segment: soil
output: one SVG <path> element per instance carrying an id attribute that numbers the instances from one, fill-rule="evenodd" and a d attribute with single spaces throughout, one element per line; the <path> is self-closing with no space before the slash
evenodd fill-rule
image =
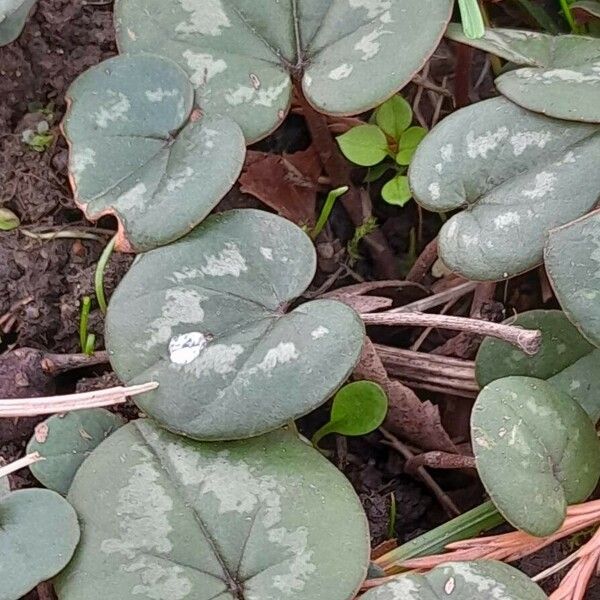
<path id="1" fill-rule="evenodd" d="M 76 370 L 53 378 L 40 369 L 40 353 L 19 354 L 19 349 L 27 348 L 46 353 L 70 354 L 79 352 L 79 318 L 83 296 L 92 296 L 95 265 L 115 226 L 110 217 L 95 224 L 87 222 L 74 204 L 67 176 L 67 147 L 58 129 L 65 110 L 65 91 L 80 72 L 116 54 L 111 1 L 40 0 L 18 41 L 0 49 L 0 207 L 12 209 L 22 222 L 17 231 L 0 233 L 0 317 L 8 314 L 11 325 L 0 337 L 0 399 L 106 388 L 119 382 L 106 366 Z M 393 536 L 400 544 L 449 519 L 427 486 L 404 472 L 404 458 L 383 444 L 379 433 L 359 439 L 337 439 L 325 444 L 332 459 L 348 476 L 361 498 L 370 522 L 374 546 Z M 418 229 L 418 252 L 434 237 L 440 224 L 436 217 L 423 218 L 413 203 L 402 210 L 377 201 L 379 191 L 376 185 L 371 191 L 380 229 L 398 261 L 408 264 L 415 259 L 410 250 L 410 229 Z M 336 206 L 331 221 L 332 237 L 319 243 L 320 269 L 313 288 L 326 282 L 337 267 L 333 258 L 352 236 L 353 228 L 342 208 Z M 483 490 L 471 473 L 435 471 L 435 479 L 462 511 L 482 502 Z M 498 294 L 496 310 L 525 310 L 543 305 L 537 275 L 528 275 L 515 280 Z M 255 148 L 278 153 L 305 149 L 310 139 L 301 117 L 291 116 L 285 126 Z M 9 461 L 19 457 L 38 419 L 24 419 L 0 423 L 0 457 Z M 46 119 L 55 138 L 44 152 L 36 152 L 23 142 L 22 132 L 35 126 Z M 108 264 L 104 280 L 108 298 L 131 264 L 132 256 L 115 253 Z M 376 270 L 366 251 L 350 272 L 338 276 L 332 287 L 355 283 L 357 278 L 372 279 Z M 566 546 L 556 545 L 520 565 L 526 572 L 536 572 L 566 555 Z M 439 80 L 454 70 L 454 54 L 443 44 L 430 64 L 431 73 Z M 472 94 L 471 101 L 492 94 L 491 74 L 478 78 L 485 66 L 484 56 L 475 54 L 472 76 L 481 80 Z M 264 207 L 255 199 L 234 189 L 221 203 L 219 210 L 237 207 Z M 373 330 L 379 341 L 407 347 L 420 332 L 395 334 Z M 103 348 L 103 318 L 98 308 L 91 310 L 89 330 L 96 334 L 96 348 Z M 326 419 L 326 407 L 301 421 L 301 431 L 308 436 Z M 13 488 L 36 485 L 26 470 L 10 478 Z M 465 410 L 457 410 L 446 425 L 454 431 L 464 430 Z M 439 346 L 448 339 L 436 332 L 426 340 L 424 351 Z M 72 233 L 72 238 L 42 239 L 24 233 Z M 26 596 L 26 600 L 48 600 L 48 592 L 41 589 Z M 453 400 L 433 393 L 429 399 L 452 407 Z M 421 118 L 430 123 L 435 108 L 430 101 Z M 600 586 L 590 589 L 586 599 L 600 598 Z M 135 407 L 120 410 L 128 418 L 138 417 Z M 396 508 L 396 522 L 389 524 L 392 498 Z M 452 109 L 450 102 L 443 102 L 441 116 Z M 511 12 L 502 17 L 511 20 Z M 409 89 L 412 98 L 417 90 Z"/>

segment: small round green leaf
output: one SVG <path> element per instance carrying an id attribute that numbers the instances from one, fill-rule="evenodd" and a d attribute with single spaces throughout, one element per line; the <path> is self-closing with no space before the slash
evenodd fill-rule
<path id="1" fill-rule="evenodd" d="M 54 415 L 36 426 L 35 432 L 27 445 L 27 453 L 37 452 L 45 459 L 30 466 L 31 471 L 38 481 L 48 488 L 66 495 L 77 470 L 90 453 L 105 439 L 124 424 L 123 418 L 102 408 L 71 412 L 64 415 Z"/>
<path id="2" fill-rule="evenodd" d="M 196 90 L 196 104 L 208 114 L 227 114 L 240 124 L 249 143 L 263 138 L 279 126 L 289 110 L 294 80 L 301 80 L 303 93 L 312 106 L 322 113 L 341 115 L 359 114 L 379 105 L 408 83 L 423 66 L 438 44 L 449 21 L 454 1 L 450 0 L 298 0 L 291 1 L 270 0 L 235 2 L 217 0 L 117 0 L 115 7 L 118 45 L 122 52 L 132 53 L 157 52 L 178 62 L 187 72 Z"/>
<path id="3" fill-rule="evenodd" d="M 388 401 L 385 391 L 376 383 L 369 381 L 356 381 L 341 388 L 334 397 L 330 417 L 330 421 L 317 431 L 313 437 L 313 444 L 317 445 L 320 439 L 331 433 L 337 433 L 348 436 L 360 436 L 368 434 L 378 428 L 384 422 L 388 408 Z"/>
<path id="4" fill-rule="evenodd" d="M 532 310 L 505 321 L 505 323 L 528 329 L 539 329 L 542 333 L 542 341 L 539 351 L 533 356 L 527 355 L 506 342 L 490 337 L 485 338 L 479 349 L 476 359 L 476 374 L 478 382 L 482 387 L 497 379 L 513 375 L 521 375 L 547 380 L 558 389 L 568 394 L 582 406 L 595 424 L 600 417 L 600 371 L 597 367 L 600 363 L 600 351 L 583 338 L 561 310 Z"/>
<path id="5" fill-rule="evenodd" d="M 452 39 L 495 54 L 525 68 L 512 69 L 496 78 L 497 89 L 509 99 L 523 107 L 552 117 L 569 120 L 600 123 L 600 40 L 580 35 L 566 35 L 554 36 L 538 32 L 497 28 L 487 30 L 482 38 L 473 40 L 464 35 L 460 27 L 452 24 L 445 35 Z"/>
<path id="6" fill-rule="evenodd" d="M 30 12 L 37 0 L 0 0 L 0 47 L 8 44 L 16 40 L 21 33 L 24 27 Z"/>
<path id="7" fill-rule="evenodd" d="M 401 165 L 409 165 L 419 144 L 424 138 L 428 132 L 425 128 L 416 126 L 408 129 L 403 133 L 399 141 L 398 150 L 396 157 L 396 162 Z"/>
<path id="8" fill-rule="evenodd" d="M 16 228 L 20 225 L 20 219 L 16 216 L 14 212 L 8 209 L 4 208 L 0 208 L 0 231 L 8 231 L 12 230 Z"/>
<path id="9" fill-rule="evenodd" d="M 172 242 L 185 234 L 203 220 L 231 187 L 239 175 L 245 154 L 245 142 L 241 131 L 234 121 L 220 116 L 199 116 L 193 109 L 194 90 L 184 71 L 170 60 L 151 55 L 135 56 L 124 55 L 108 60 L 90 69 L 78 78 L 68 91 L 69 109 L 62 127 L 71 147 L 69 169 L 77 203 L 93 221 L 108 213 L 116 215 L 119 221 L 118 249 L 139 252 Z"/>
<path id="10" fill-rule="evenodd" d="M 453 600 L 490 600 L 494 598 L 505 600 L 547 600 L 547 596 L 536 583 L 520 571 L 504 563 L 491 560 L 468 562 L 449 562 L 423 575 L 417 574 L 402 575 L 393 581 L 372 590 L 362 596 L 362 600 L 439 600 L 444 597 Z"/>
<path id="11" fill-rule="evenodd" d="M 232 443 L 198 443 L 167 433 L 146 419 L 127 424 L 99 446 L 79 469 L 69 494 L 86 532 L 72 562 L 55 583 L 59 600 L 144 598 L 166 600 L 242 600 L 316 600 L 352 600 L 366 576 L 369 559 L 369 536 L 365 516 L 355 492 L 340 472 L 290 430 L 280 430 L 258 438 Z"/>
<path id="12" fill-rule="evenodd" d="M 270 431 L 316 408 L 328 399 L 348 377 L 360 356 L 364 337 L 364 324 L 352 309 L 338 301 L 320 300 L 306 303 L 287 313 L 289 303 L 305 291 L 315 274 L 316 256 L 312 241 L 300 228 L 280 217 L 258 210 L 235 210 L 210 217 L 185 238 L 169 246 L 145 254 L 138 259 L 114 293 L 107 314 L 106 342 L 111 362 L 119 377 L 129 384 L 158 381 L 159 389 L 134 399 L 143 410 L 171 430 L 200 440 L 239 439 Z"/>
<path id="13" fill-rule="evenodd" d="M 0 498 L 0 600 L 18 600 L 40 583 L 53 577 L 65 567 L 72 557 L 79 540 L 80 534 L 77 516 L 71 505 L 54 491 L 39 489 L 28 489 L 10 493 Z"/>
<path id="14" fill-rule="evenodd" d="M 385 133 L 397 141 L 400 139 L 403 133 L 411 124 L 413 117 L 413 113 L 411 105 L 400 95 L 394 95 L 375 110 L 375 122 Z"/>
<path id="15" fill-rule="evenodd" d="M 596 204 L 600 187 L 600 126 L 555 120 L 525 110 L 502 97 L 481 102 L 455 112 L 435 127 L 420 144 L 411 163 L 409 177 L 415 200 L 430 211 L 445 212 L 465 208 L 445 223 L 439 235 L 439 255 L 449 268 L 472 280 L 501 280 L 529 270 L 542 262 L 544 246 L 548 231 L 583 215 Z"/>
<path id="16" fill-rule="evenodd" d="M 593 423 L 578 403 L 546 381 L 530 377 L 513 376 L 493 381 L 481 391 L 474 406 L 471 421 L 471 433 L 478 472 L 490 497 L 506 520 L 516 527 L 533 535 L 542 537 L 554 533 L 563 523 L 568 505 L 584 501 L 594 489 L 600 475 L 600 446 Z"/>
<path id="17" fill-rule="evenodd" d="M 383 186 L 381 193 L 383 198 L 387 203 L 400 206 L 404 206 L 412 197 L 412 193 L 409 186 L 408 176 L 402 175 L 396 175 Z"/>
<path id="18" fill-rule="evenodd" d="M 569 318 L 587 339 L 597 347 L 600 347 L 600 211 L 596 210 L 588 215 L 561 227 L 550 231 L 545 250 L 546 269 L 561 306 Z"/>
<path id="19" fill-rule="evenodd" d="M 379 126 L 366 124 L 354 127 L 347 132 L 337 137 L 338 143 L 344 155 L 351 161 L 358 165 L 365 166 L 372 166 L 377 164 L 383 160 L 387 155 L 388 149 L 388 143 L 385 135 Z"/>

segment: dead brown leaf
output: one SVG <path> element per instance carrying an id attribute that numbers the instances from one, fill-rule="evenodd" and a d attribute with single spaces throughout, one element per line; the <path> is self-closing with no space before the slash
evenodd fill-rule
<path id="1" fill-rule="evenodd" d="M 279 155 L 253 151 L 248 152 L 243 172 L 240 178 L 241 191 L 254 196 L 282 216 L 299 225 L 313 226 L 316 220 L 316 198 L 318 190 L 318 179 L 323 170 L 317 153 L 312 146 L 306 150 L 290 154 Z"/>

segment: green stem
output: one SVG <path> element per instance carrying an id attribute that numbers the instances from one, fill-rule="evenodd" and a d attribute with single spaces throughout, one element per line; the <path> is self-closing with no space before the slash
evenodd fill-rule
<path id="1" fill-rule="evenodd" d="M 107 306 L 104 289 L 104 274 L 106 266 L 113 252 L 116 241 L 116 235 L 110 241 L 103 251 L 98 261 L 95 273 L 95 291 L 98 304 L 103 314 L 106 314 Z"/>
<path id="2" fill-rule="evenodd" d="M 410 559 L 437 554 L 443 552 L 447 545 L 453 542 L 470 539 L 503 523 L 504 519 L 491 501 L 489 501 L 414 539 L 389 552 L 375 561 L 378 566 L 384 569 L 387 575 L 392 575 L 403 571 L 401 563 Z"/>
<path id="3" fill-rule="evenodd" d="M 318 237 L 324 228 L 329 218 L 336 200 L 348 191 L 349 187 L 347 186 L 343 186 L 330 191 L 315 226 L 310 233 L 311 238 L 314 240 Z"/>
<path id="4" fill-rule="evenodd" d="M 482 38 L 485 34 L 485 27 L 483 17 L 477 0 L 459 0 L 459 5 L 464 34 L 471 39 L 477 39 Z"/>
<path id="5" fill-rule="evenodd" d="M 579 29 L 571 12 L 568 0 L 559 0 L 560 5 L 564 16 L 568 23 L 570 28 L 573 33 L 578 33 Z"/>
<path id="6" fill-rule="evenodd" d="M 324 425 L 312 436 L 311 441 L 313 447 L 317 448 L 319 443 L 323 437 L 330 434 L 336 432 L 336 424 L 330 421 Z"/>
<path id="7" fill-rule="evenodd" d="M 80 344 L 82 352 L 87 354 L 86 350 L 88 342 L 88 325 L 89 317 L 91 306 L 91 300 L 89 296 L 84 296 L 82 300 L 82 306 L 81 311 L 79 328 Z"/>

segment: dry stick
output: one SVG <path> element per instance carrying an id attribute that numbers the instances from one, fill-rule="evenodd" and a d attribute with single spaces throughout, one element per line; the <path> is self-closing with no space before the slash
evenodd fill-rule
<path id="1" fill-rule="evenodd" d="M 44 372 L 51 375 L 55 375 L 75 369 L 105 364 L 109 362 L 107 351 L 96 351 L 93 355 L 79 354 L 44 354 L 41 364 Z"/>
<path id="2" fill-rule="evenodd" d="M 419 476 L 423 481 L 432 491 L 440 503 L 448 514 L 452 518 L 461 514 L 460 511 L 444 491 L 440 487 L 437 483 L 429 474 L 422 465 L 416 469 Z M 379 429 L 386 440 L 385 444 L 390 446 L 403 455 L 407 461 L 416 458 L 406 445 L 401 442 L 392 434 L 382 427 Z"/>
<path id="3" fill-rule="evenodd" d="M 30 454 L 3 467 L 0 467 L 0 478 L 7 476 L 21 469 L 40 461 L 45 460 L 38 452 L 35 452 Z"/>
<path id="4" fill-rule="evenodd" d="M 477 288 L 477 282 L 467 281 L 445 290 L 419 300 L 410 303 L 400 307 L 389 310 L 386 314 L 390 314 L 410 312 L 423 312 L 428 310 L 445 304 L 451 300 L 461 298 Z"/>
<path id="5" fill-rule="evenodd" d="M 129 396 L 133 396 L 148 392 L 155 389 L 160 385 L 156 382 L 151 382 L 129 387 L 121 386 L 107 389 L 75 394 L 40 398 L 20 399 L 0 399 L 0 417 L 28 417 L 101 407 L 124 403 Z"/>
<path id="6" fill-rule="evenodd" d="M 327 119 L 324 115 L 315 111 L 305 99 L 300 84 L 296 81 L 297 98 L 302 108 L 303 114 L 313 142 L 325 171 L 330 178 L 333 186 L 349 186 L 349 191 L 340 200 L 356 228 L 364 224 L 365 216 L 363 212 L 360 194 L 351 181 L 351 167 L 341 154 L 329 129 Z M 379 276 L 385 279 L 395 279 L 398 275 L 395 256 L 381 230 L 376 230 L 364 238 L 368 246 Z"/>
<path id="7" fill-rule="evenodd" d="M 426 467 L 436 469 L 476 469 L 475 457 L 459 454 L 453 454 L 441 451 L 429 451 L 418 455 L 413 458 L 406 461 L 405 470 L 408 474 L 414 475 L 422 467 Z"/>
<path id="8" fill-rule="evenodd" d="M 438 251 L 437 238 L 428 243 L 417 259 L 407 275 L 406 280 L 418 283 L 422 282 L 425 277 L 437 259 L 438 257 Z"/>
<path id="9" fill-rule="evenodd" d="M 404 326 L 419 327 L 435 327 L 472 333 L 483 336 L 491 336 L 505 341 L 517 347 L 527 354 L 532 355 L 536 354 L 541 344 L 541 332 L 537 330 L 528 330 L 513 326 L 500 324 L 460 317 L 414 312 L 388 312 L 360 315 L 366 325 Z"/>

